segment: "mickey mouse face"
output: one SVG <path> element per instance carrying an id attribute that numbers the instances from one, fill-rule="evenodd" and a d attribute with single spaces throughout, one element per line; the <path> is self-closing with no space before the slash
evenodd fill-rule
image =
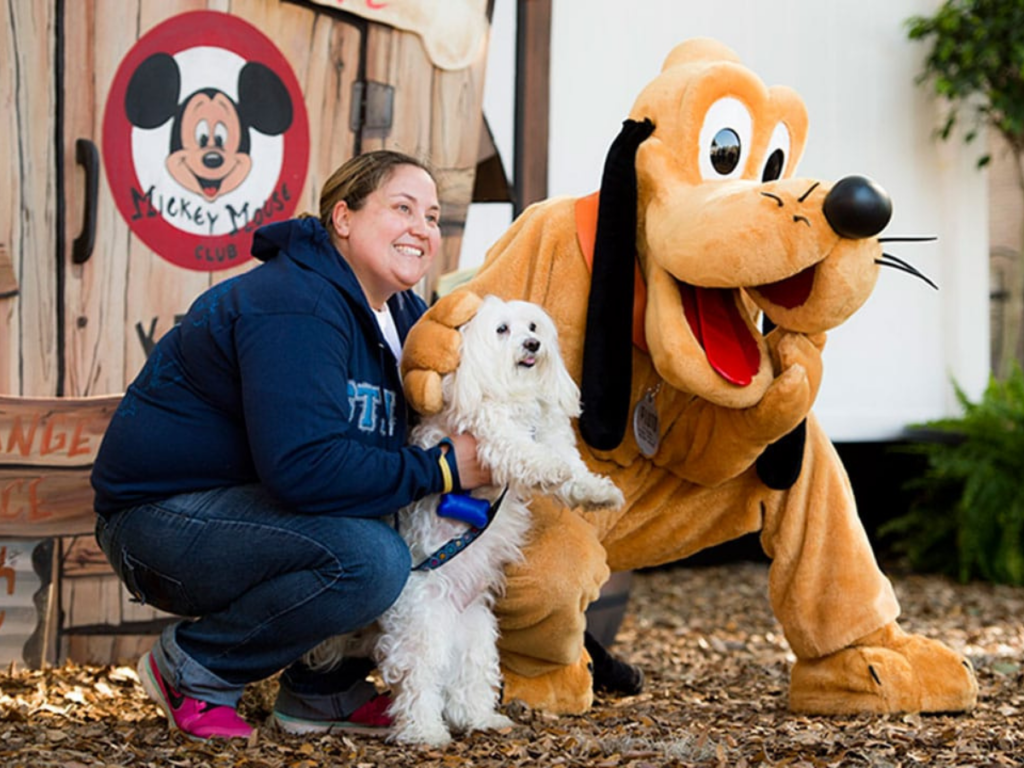
<path id="1" fill-rule="evenodd" d="M 279 76 L 268 67 L 258 62 L 248 62 L 238 71 L 237 102 L 221 90 L 211 87 L 198 89 L 180 103 L 181 76 L 176 59 L 167 53 L 156 53 L 143 61 L 132 76 L 125 95 L 125 111 L 130 124 L 143 129 L 154 129 L 173 117 L 169 150 L 165 163 L 172 178 L 185 189 L 211 201 L 236 189 L 245 181 L 253 166 L 250 150 L 250 131 L 254 129 L 266 135 L 281 135 L 291 126 L 293 110 L 290 96 Z"/>
<path id="2" fill-rule="evenodd" d="M 171 175 L 181 186 L 202 196 L 210 201 L 237 188 L 244 180 L 251 169 L 252 161 L 246 150 L 241 120 L 233 102 L 224 93 L 211 89 L 204 89 L 191 96 L 181 108 L 179 127 L 171 146 L 181 145 L 166 158 L 166 166 Z"/>

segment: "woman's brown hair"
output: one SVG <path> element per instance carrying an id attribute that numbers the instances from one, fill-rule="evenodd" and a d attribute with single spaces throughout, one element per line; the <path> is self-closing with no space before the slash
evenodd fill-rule
<path id="1" fill-rule="evenodd" d="M 374 150 L 351 158 L 340 166 L 325 182 L 321 191 L 319 218 L 324 227 L 330 231 L 333 208 L 341 201 L 345 201 L 349 209 L 358 210 L 362 207 L 367 197 L 379 188 L 397 167 L 405 165 L 415 166 L 423 170 L 437 183 L 432 171 L 426 163 L 403 153 L 390 150 Z"/>

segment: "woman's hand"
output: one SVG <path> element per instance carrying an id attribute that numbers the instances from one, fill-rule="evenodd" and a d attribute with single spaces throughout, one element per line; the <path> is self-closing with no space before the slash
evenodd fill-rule
<path id="1" fill-rule="evenodd" d="M 491 471 L 479 462 L 477 451 L 477 441 L 472 435 L 466 434 L 450 435 L 455 451 L 455 458 L 459 476 L 459 481 L 463 490 L 471 490 L 480 486 L 491 484 Z"/>

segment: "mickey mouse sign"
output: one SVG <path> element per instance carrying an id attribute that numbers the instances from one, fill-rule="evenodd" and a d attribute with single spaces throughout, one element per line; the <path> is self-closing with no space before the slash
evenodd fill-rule
<path id="1" fill-rule="evenodd" d="M 302 93 L 287 60 L 266 36 L 239 18 L 218 12 L 198 11 L 174 16 L 145 34 L 122 60 L 111 86 L 104 113 L 103 154 L 106 173 L 116 205 L 133 232 L 163 259 L 188 270 L 213 271 L 234 267 L 248 260 L 252 232 L 262 224 L 292 216 L 306 178 L 309 152 L 309 130 Z"/>

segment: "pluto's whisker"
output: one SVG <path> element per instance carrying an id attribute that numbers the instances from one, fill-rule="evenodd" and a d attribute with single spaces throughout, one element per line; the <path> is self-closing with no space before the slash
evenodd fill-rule
<path id="1" fill-rule="evenodd" d="M 894 268 L 919 278 L 938 291 L 938 286 L 930 279 L 913 266 L 899 258 L 891 254 L 883 253 L 883 259 L 875 259 L 875 263 L 880 265 Z"/>
<path id="2" fill-rule="evenodd" d="M 904 237 L 897 236 L 893 237 L 888 237 L 878 238 L 878 243 L 897 242 L 928 242 L 938 240 L 937 236 L 914 236 Z"/>

